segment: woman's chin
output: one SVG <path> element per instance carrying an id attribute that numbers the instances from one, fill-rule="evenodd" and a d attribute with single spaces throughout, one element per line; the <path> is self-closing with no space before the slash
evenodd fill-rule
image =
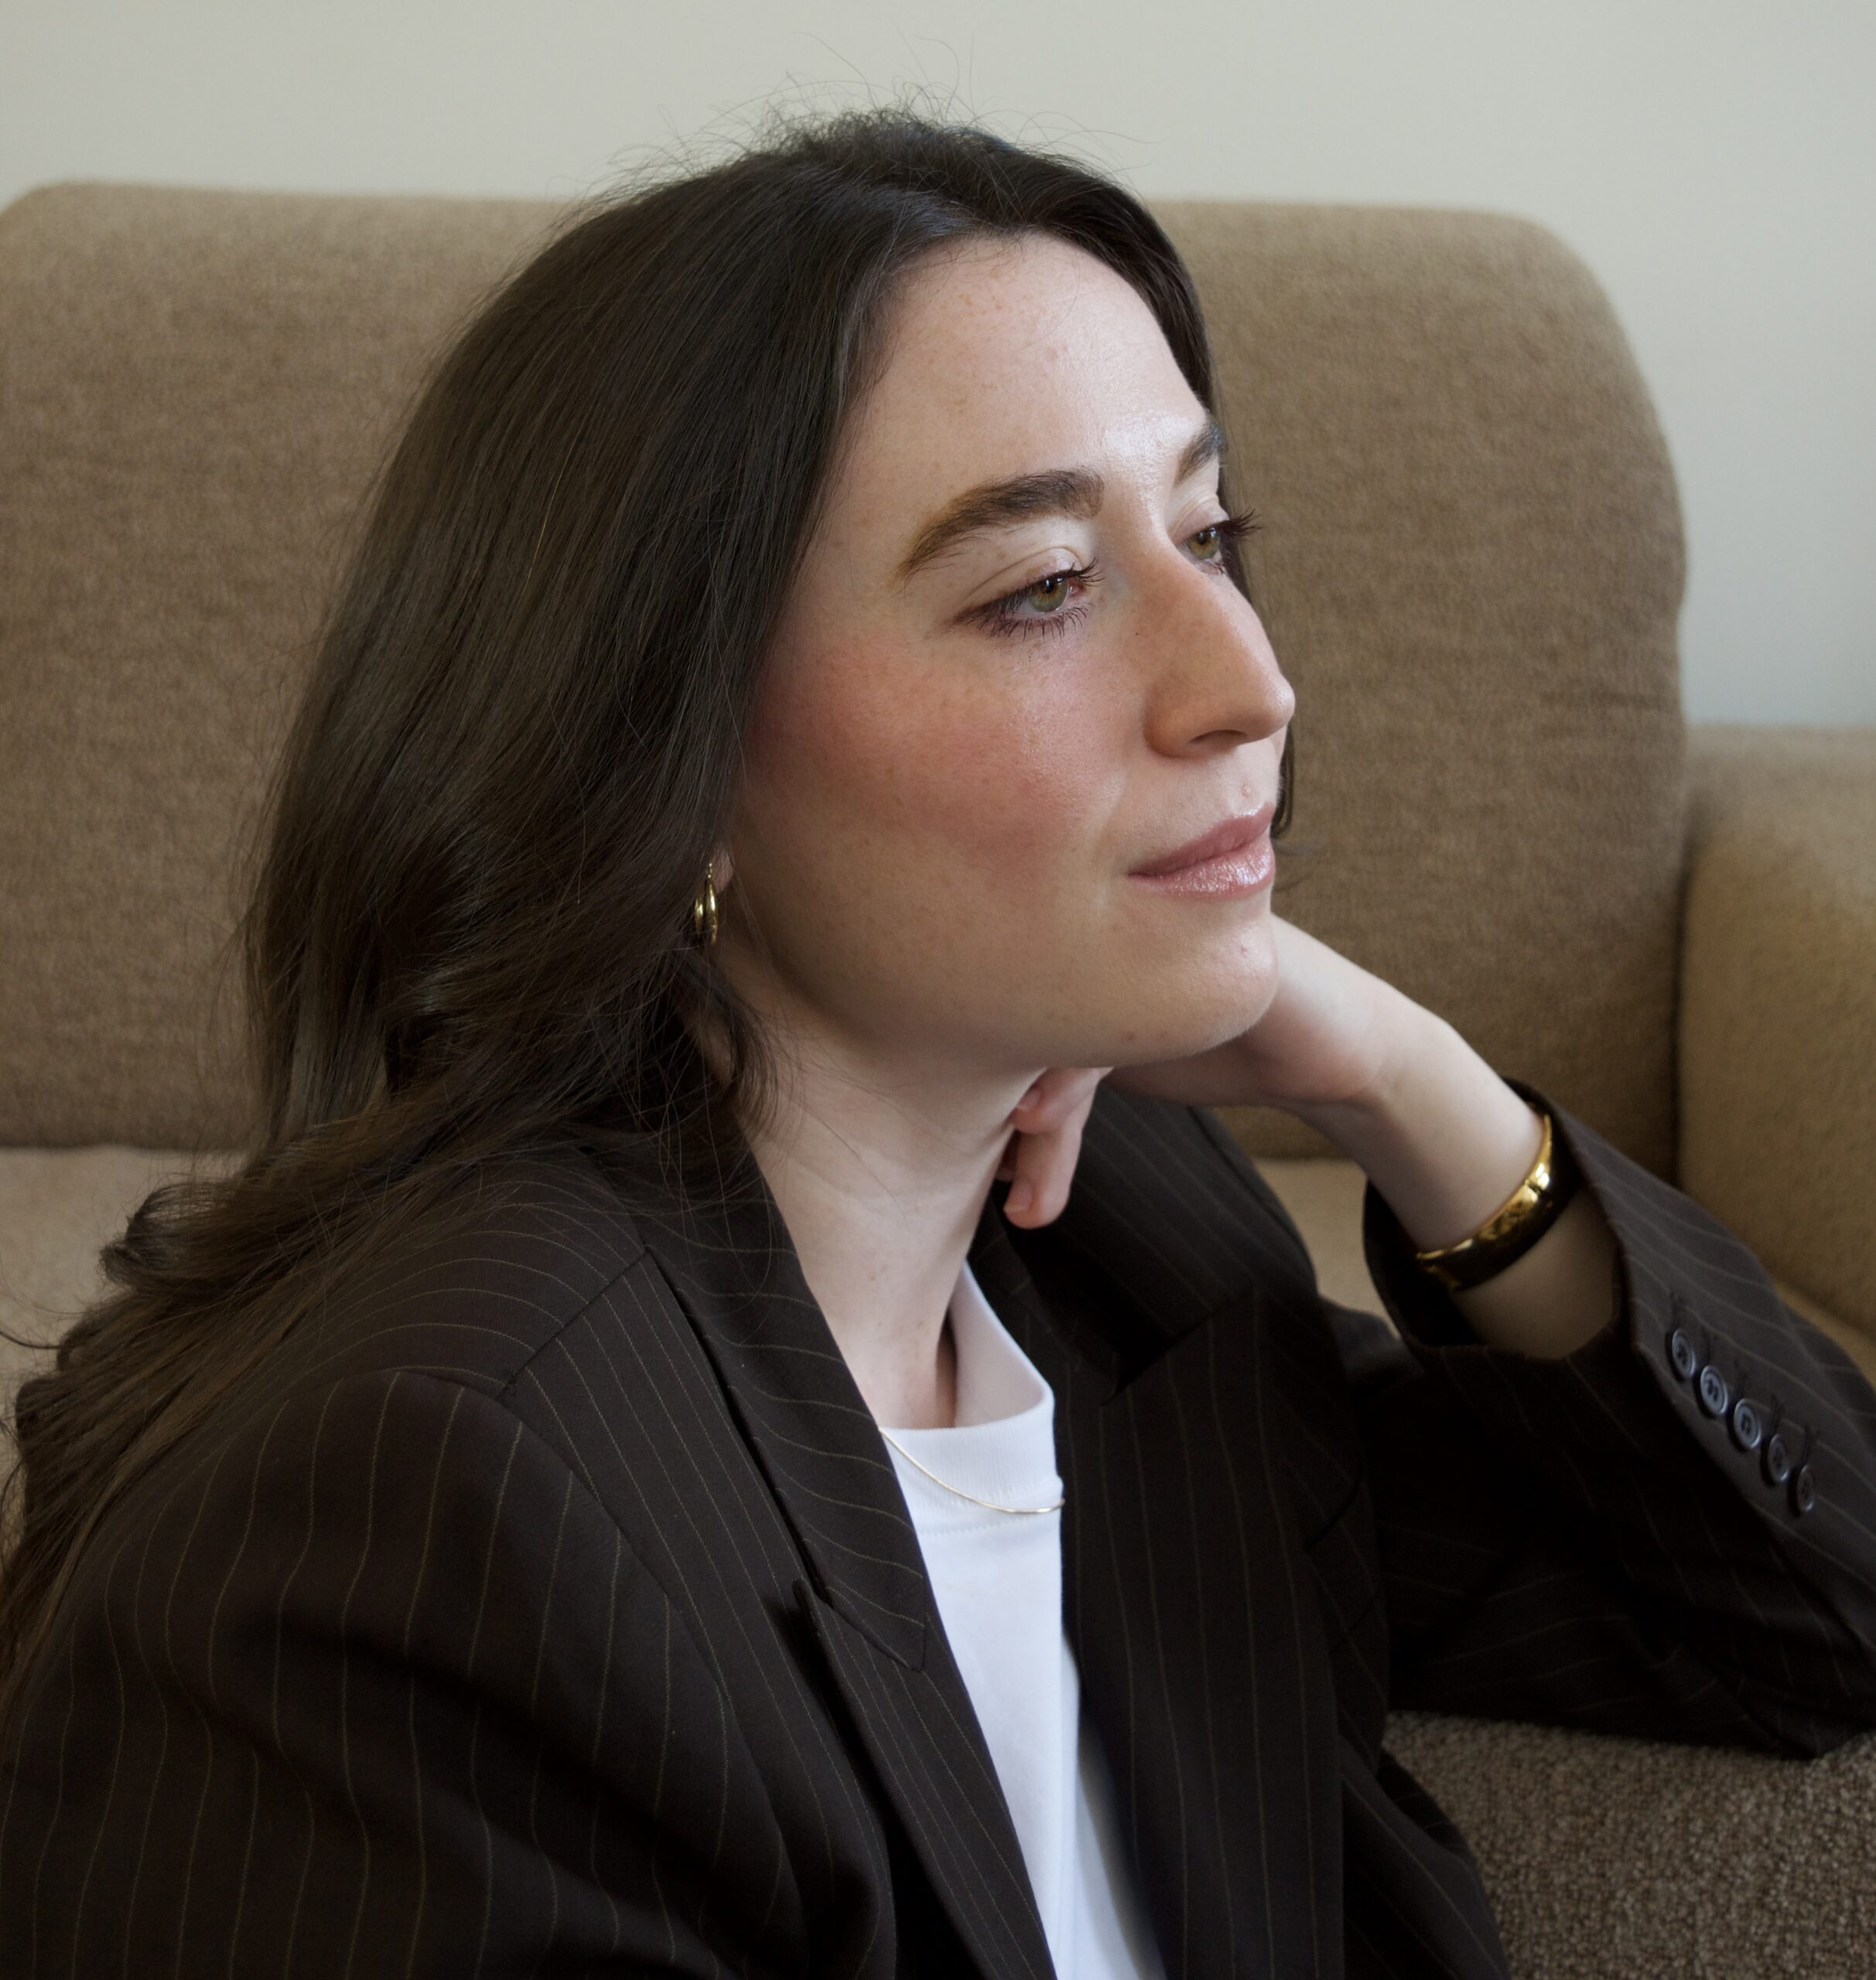
<path id="1" fill-rule="evenodd" d="M 1276 971 L 1269 968 L 1231 976 L 1209 973 L 1198 982 L 1187 978 L 1167 992 L 1147 995 L 1135 1009 L 1115 1013 L 1102 1041 L 1086 1040 L 1094 1055 L 1054 1062 L 1084 1064 L 1140 1065 L 1196 1057 L 1230 1043 L 1254 1026 L 1269 1009 L 1277 988 Z"/>
<path id="2" fill-rule="evenodd" d="M 1278 987 L 1279 965 L 1274 941 L 1266 922 L 1198 947 L 1182 956 L 1164 948 L 1157 953 L 1145 978 L 1153 1007 L 1177 1020 L 1181 1031 L 1232 1036 L 1255 1022 L 1267 1010 Z"/>

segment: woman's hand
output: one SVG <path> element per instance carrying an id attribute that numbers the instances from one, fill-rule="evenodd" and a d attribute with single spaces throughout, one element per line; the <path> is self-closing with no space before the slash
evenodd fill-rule
<path id="1" fill-rule="evenodd" d="M 1266 1104 L 1293 1111 L 1365 1101 L 1381 1091 L 1392 1074 L 1408 1016 L 1420 1009 L 1386 982 L 1274 914 L 1272 922 L 1279 974 L 1276 992 L 1263 1015 L 1243 1033 L 1215 1048 L 1178 1059 L 1115 1068 L 1058 1068 L 1044 1073 L 1011 1115 L 1014 1131 L 996 1174 L 1015 1182 L 1003 1214 L 1030 1228 L 1054 1220 L 1065 1205 L 1095 1091 L 1104 1077 L 1123 1090 L 1185 1103 L 1218 1105 Z"/>
<path id="2" fill-rule="evenodd" d="M 1065 1206 L 1080 1151 L 1082 1136 L 1098 1084 L 1112 1068 L 1065 1068 L 1046 1070 L 1029 1089 L 1011 1115 L 1013 1128 L 996 1173 L 996 1179 L 1013 1182 L 1003 1209 L 1006 1219 L 1028 1228 L 1052 1222 Z"/>
<path id="3" fill-rule="evenodd" d="M 1381 1091 L 1392 1074 L 1410 1019 L 1427 1015 L 1393 986 L 1274 913 L 1270 921 L 1279 974 L 1276 989 L 1263 1015 L 1244 1032 L 1208 1051 L 1181 1058 L 1111 1069 L 1112 1084 L 1123 1090 L 1191 1104 L 1271 1106 L 1293 1111 L 1369 1101 Z"/>
<path id="4" fill-rule="evenodd" d="M 1047 1224 L 1064 1208 L 1095 1089 L 1106 1076 L 1123 1089 L 1189 1104 L 1277 1106 L 1315 1125 L 1362 1166 L 1418 1248 L 1456 1243 L 1502 1203 L 1531 1164 L 1542 1132 L 1537 1115 L 1449 1023 L 1324 944 L 1273 915 L 1279 982 L 1268 1007 L 1244 1032 L 1211 1050 L 1182 1058 L 1114 1069 L 1051 1069 L 1024 1097 L 998 1175 L 1017 1178 L 1004 1214 L 1026 1227 Z M 1617 1241 L 1590 1190 L 1580 1189 L 1549 1231 L 1527 1251 L 1488 1281 L 1452 1296 L 1476 1336 L 1487 1343 L 1551 1358 L 1570 1353 L 1608 1324 L 1621 1300 Z"/>

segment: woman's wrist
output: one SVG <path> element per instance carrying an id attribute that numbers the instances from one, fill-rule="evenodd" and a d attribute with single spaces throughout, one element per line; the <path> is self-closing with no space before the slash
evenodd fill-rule
<path id="1" fill-rule="evenodd" d="M 1297 1108 L 1296 1114 L 1332 1141 L 1363 1169 L 1417 1248 L 1430 1248 L 1457 1242 L 1478 1229 L 1516 1189 L 1538 1152 L 1543 1130 L 1540 1118 L 1449 1023 L 1389 985 L 1385 993 L 1391 1041 L 1380 1072 L 1368 1091 L 1341 1101 Z"/>
<path id="2" fill-rule="evenodd" d="M 1451 1026 L 1396 992 L 1400 1006 L 1391 1019 L 1399 1029 L 1382 1074 L 1366 1094 L 1332 1105 L 1296 1110 L 1361 1165 L 1417 1249 L 1455 1244 L 1478 1230 L 1518 1187 L 1539 1150 L 1542 1118 Z M 1481 1284 L 1450 1295 L 1468 1323 L 1482 1343 L 1547 1358 L 1566 1355 L 1591 1339 L 1613 1317 L 1617 1241 L 1590 1191 L 1580 1186 L 1558 1218 L 1529 1249 Z"/>

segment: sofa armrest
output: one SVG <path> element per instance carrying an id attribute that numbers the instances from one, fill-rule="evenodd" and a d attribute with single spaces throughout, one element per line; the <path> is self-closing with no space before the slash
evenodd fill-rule
<path id="1" fill-rule="evenodd" d="M 1683 925 L 1678 1036 L 1679 1185 L 1738 1232 L 1772 1271 L 1876 1342 L 1876 729 L 1701 723 L 1690 725 L 1690 811 Z"/>

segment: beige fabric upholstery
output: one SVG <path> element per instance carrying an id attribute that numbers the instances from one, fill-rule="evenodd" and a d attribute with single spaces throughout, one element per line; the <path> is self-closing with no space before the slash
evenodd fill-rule
<path id="1" fill-rule="evenodd" d="M 1876 1933 L 1876 1738 L 1862 1736 L 1816 1761 L 1792 1760 L 1405 1711 L 1388 1719 L 1385 1743 L 1460 1827 L 1476 1855 L 1513 1972 L 1524 1980 L 1868 1980 Z"/>
<path id="2" fill-rule="evenodd" d="M 1192 263 L 1214 326 L 1237 483 L 1267 520 L 1252 564 L 1276 648 L 1297 685 L 1297 835 L 1318 847 L 1313 872 L 1281 898 L 1285 913 L 1451 1018 L 1494 1063 L 1532 1079 L 1662 1173 L 1671 1165 L 1674 911 L 1680 867 L 1683 763 L 1674 641 L 1683 557 L 1672 474 L 1649 403 L 1604 298 L 1580 261 L 1541 227 L 1502 217 L 1382 209 L 1173 202 L 1160 210 Z M 231 1145 L 248 1101 L 233 1052 L 241 985 L 214 971 L 232 917 L 231 858 L 305 664 L 304 644 L 349 510 L 405 394 L 446 329 L 553 217 L 528 203 L 354 199 L 67 185 L 29 193 L 0 217 L 0 526 L 12 566 L 0 639 L 0 1143 Z M 1320 1152 L 1326 1145 L 1277 1114 L 1233 1121 L 1253 1152 Z"/>
<path id="3" fill-rule="evenodd" d="M 233 921 L 234 865 L 259 783 L 303 678 L 307 642 L 350 514 L 429 350 L 549 216 L 548 208 L 511 202 L 312 198 L 67 185 L 29 193 L 0 213 L 0 537 L 7 550 L 0 674 L 0 1144 L 232 1146 L 250 1118 L 237 1049 L 241 985 L 217 971 Z"/>
<path id="4" fill-rule="evenodd" d="M 1680 1184 L 1740 1234 L 1773 1272 L 1785 1275 L 1876 1340 L 1876 730 L 1700 725 L 1694 731 L 1698 780 L 1690 850 L 1679 1036 L 1681 1098 Z"/>
<path id="5" fill-rule="evenodd" d="M 186 1173 L 190 1159 L 184 1152 L 104 1145 L 70 1149 L 0 1149 L 0 1411 L 8 1407 L 18 1380 L 46 1365 L 60 1334 L 84 1306 L 109 1289 L 98 1256 L 102 1247 L 122 1233 L 130 1216 L 159 1182 Z M 228 1172 L 235 1158 L 220 1151 L 202 1157 L 203 1173 Z M 0 1474 L 11 1460 L 9 1450 L 0 1453 Z"/>

